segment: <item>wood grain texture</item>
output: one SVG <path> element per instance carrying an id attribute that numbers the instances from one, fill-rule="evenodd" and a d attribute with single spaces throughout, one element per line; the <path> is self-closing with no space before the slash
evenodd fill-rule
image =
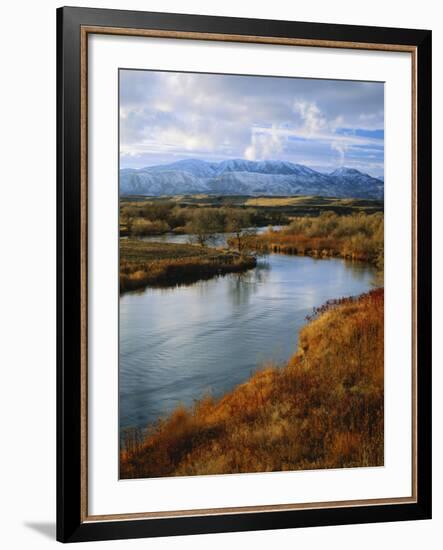
<path id="1" fill-rule="evenodd" d="M 99 34 L 161 38 L 213 41 L 250 43 L 280 45 L 295 46 L 350 49 L 390 51 L 397 52 L 408 52 L 412 53 L 415 49 L 415 46 L 403 45 L 380 44 L 372 43 L 323 40 L 302 39 L 296 38 L 252 36 L 245 35 L 175 31 L 140 29 L 110 27 L 88 26 L 82 26 L 82 32 L 94 34 Z"/>
<path id="2" fill-rule="evenodd" d="M 81 288 L 80 292 L 81 300 L 80 304 L 81 310 L 81 391 L 81 424 L 80 428 L 81 446 L 81 494 L 80 498 L 81 508 L 81 520 L 84 521 L 88 515 L 88 41 L 87 34 L 82 32 L 80 46 L 81 62 L 80 66 L 81 76 L 81 133 L 80 137 L 81 141 L 80 148 L 81 161 L 80 176 L 80 212 L 81 220 L 80 235 L 81 249 L 80 253 L 81 263 Z"/>
<path id="3" fill-rule="evenodd" d="M 417 46 L 334 41 L 224 34 L 91 26 L 81 26 L 81 286 L 81 425 L 81 512 L 82 522 L 89 523 L 108 521 L 220 515 L 291 510 L 302 510 L 384 505 L 389 504 L 409 504 L 417 502 L 417 321 L 417 138 Z M 412 263 L 412 450 L 412 493 L 410 497 L 313 503 L 303 503 L 226 508 L 216 508 L 140 513 L 100 515 L 89 515 L 88 510 L 88 348 L 87 340 L 88 296 L 88 248 L 87 244 L 88 226 L 88 171 L 87 146 L 88 124 L 88 38 L 89 34 L 99 34 L 159 38 L 267 44 L 294 46 L 384 51 L 391 52 L 407 52 L 411 54 L 412 90 L 412 118 L 411 122 L 412 136 Z"/>

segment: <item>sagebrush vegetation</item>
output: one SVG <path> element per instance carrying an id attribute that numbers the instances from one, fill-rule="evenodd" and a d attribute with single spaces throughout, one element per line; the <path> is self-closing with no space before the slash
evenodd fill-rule
<path id="1" fill-rule="evenodd" d="M 128 430 L 125 435 L 120 458 L 120 477 L 125 478 L 217 474 L 373 466 L 382 466 L 384 459 L 383 432 L 384 374 L 384 290 L 378 289 L 357 298 L 346 298 L 331 302 L 316 310 L 300 333 L 298 351 L 285 366 L 267 365 L 248 380 L 220 398 L 206 397 L 196 402 L 193 408 L 178 407 L 169 417 L 161 419 L 144 434 L 136 430 Z"/>
<path id="2" fill-rule="evenodd" d="M 239 196 L 195 195 L 191 196 L 157 197 L 123 197 L 120 202 L 120 236 L 130 236 L 157 235 L 169 232 L 180 233 L 195 233 L 192 226 L 196 216 L 209 216 L 216 231 L 229 231 L 229 220 L 247 211 L 250 225 L 255 227 L 288 224 L 294 218 L 304 216 L 315 217 L 324 212 L 332 212 L 342 216 L 354 213 L 369 213 L 383 212 L 383 201 L 364 199 L 343 199 L 327 197 L 306 196 L 286 197 L 261 197 Z"/>
<path id="3" fill-rule="evenodd" d="M 384 248 L 384 217 L 383 213 L 368 214 L 364 213 L 355 213 L 351 215 L 340 216 L 332 212 L 324 212 L 316 217 L 295 217 L 288 226 L 278 231 L 271 228 L 264 234 L 249 237 L 248 248 L 268 252 L 307 255 L 319 257 L 339 257 L 368 262 L 375 264 L 381 269 L 383 268 Z"/>
<path id="4" fill-rule="evenodd" d="M 293 218 L 290 224 L 279 230 L 270 229 L 265 233 L 258 235 L 243 229 L 252 223 L 252 215 L 249 209 L 215 208 L 194 209 L 189 215 L 185 227 L 199 245 L 158 243 L 148 242 L 136 239 L 120 239 L 120 291 L 137 289 L 149 285 L 171 285 L 193 282 L 219 274 L 246 270 L 256 266 L 256 252 L 273 252 L 321 257 L 338 257 L 374 263 L 379 271 L 379 280 L 383 278 L 384 256 L 384 213 L 367 214 L 363 212 L 340 216 L 332 212 L 324 212 L 318 216 Z M 208 247 L 214 235 L 220 231 L 228 231 L 234 234 L 228 241 L 229 250 Z M 137 224 L 162 224 L 164 220 L 153 222 L 137 218 L 132 222 L 132 232 L 136 233 Z M 160 212 L 170 213 L 175 210 L 159 202 L 154 210 L 158 216 Z M 152 209 L 152 204 L 143 208 Z"/>

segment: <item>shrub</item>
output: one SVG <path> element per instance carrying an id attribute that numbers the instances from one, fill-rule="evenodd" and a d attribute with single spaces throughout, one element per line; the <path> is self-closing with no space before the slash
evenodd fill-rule
<path id="1" fill-rule="evenodd" d="M 293 254 L 307 254 L 315 256 L 338 256 L 371 262 L 382 270 L 383 266 L 384 221 L 383 213 L 367 214 L 361 213 L 344 216 L 340 216 L 331 212 L 326 212 L 317 217 L 298 217 L 293 219 L 288 227 L 279 231 L 273 231 L 272 228 L 262 235 L 250 238 L 249 246 L 256 249 Z"/>
<path id="2" fill-rule="evenodd" d="M 285 366 L 266 365 L 248 380 L 217 400 L 207 396 L 190 408 L 180 407 L 153 425 L 135 442 L 130 437 L 123 445 L 120 460 L 122 478 L 215 474 L 349 467 L 382 466 L 384 458 L 384 396 L 384 289 L 378 289 L 357 298 L 346 298 L 329 302 L 316 310 L 300 334 L 298 351 Z"/>

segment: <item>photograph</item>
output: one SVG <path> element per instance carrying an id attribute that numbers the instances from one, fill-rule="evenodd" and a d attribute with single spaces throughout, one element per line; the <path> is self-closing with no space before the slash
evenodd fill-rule
<path id="1" fill-rule="evenodd" d="M 412 18 L 405 27 L 396 10 L 387 18 L 370 18 L 366 25 L 298 14 L 251 16 L 130 10 L 126 9 L 57 8 L 57 151 L 57 416 L 57 541 L 71 542 L 164 537 L 422 520 L 432 518 L 432 452 L 431 193 L 432 147 L 431 116 L 432 34 Z"/>
<path id="2" fill-rule="evenodd" d="M 443 367 L 443 346 L 439 346 L 439 312 L 443 305 L 443 286 L 435 282 L 443 277 L 438 235 L 443 233 L 443 163 L 433 163 L 433 151 L 443 147 L 438 120 L 443 120 L 443 70 L 432 71 L 443 52 L 443 21 L 435 1 L 398 4 L 375 0 L 368 6 L 346 0 L 307 2 L 255 2 L 187 0 L 80 1 L 77 6 L 27 1 L 3 4 L 2 112 L 3 162 L 3 287 L 2 394 L 2 547 L 6 550 L 52 550 L 56 545 L 82 543 L 78 550 L 377 550 L 434 550 L 443 536 L 443 439 L 435 436 L 443 421 Z"/>
<path id="3" fill-rule="evenodd" d="M 118 362 L 119 436 L 119 479 L 384 467 L 384 166 L 385 82 L 118 68 L 119 158 L 108 160 L 119 165 L 119 339 Z"/>

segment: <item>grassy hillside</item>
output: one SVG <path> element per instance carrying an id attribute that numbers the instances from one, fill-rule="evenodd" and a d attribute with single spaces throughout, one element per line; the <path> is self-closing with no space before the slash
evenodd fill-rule
<path id="1" fill-rule="evenodd" d="M 283 208 L 293 216 L 302 215 L 318 215 L 322 212 L 334 212 L 338 214 L 344 215 L 356 212 L 361 212 L 370 213 L 383 211 L 383 201 L 364 199 L 335 198 L 331 197 L 309 196 L 278 197 L 263 196 L 261 197 L 248 197 L 244 204 L 249 207 L 270 208 Z"/>
<path id="2" fill-rule="evenodd" d="M 250 379 L 219 399 L 207 397 L 195 403 L 193 408 L 178 407 L 168 418 L 162 419 L 143 436 L 136 431 L 127 431 L 122 451 L 120 477 L 125 478 L 217 474 L 383 465 L 383 358 L 384 342 L 383 321 L 384 299 L 383 288 L 354 299 L 349 298 L 329 303 L 315 311 L 300 335 L 298 352 L 281 368 L 270 365 L 257 372 Z"/>
<path id="3" fill-rule="evenodd" d="M 254 267 L 257 263 L 253 256 L 244 256 L 231 252 L 195 245 L 148 242 L 135 239 L 120 239 L 120 292 L 144 287 L 148 285 L 158 285 L 165 286 L 188 283 L 225 273 L 241 271 Z"/>
<path id="4" fill-rule="evenodd" d="M 157 204 L 167 202 L 177 205 L 216 206 L 261 206 L 265 207 L 294 206 L 323 209 L 328 207 L 335 208 L 348 208 L 356 210 L 371 211 L 383 211 L 383 201 L 372 199 L 359 199 L 313 196 L 261 196 L 239 195 L 218 195 L 197 194 L 193 195 L 180 195 L 170 196 L 148 197 L 139 195 L 125 196 L 121 197 L 121 205 L 140 204 Z"/>

